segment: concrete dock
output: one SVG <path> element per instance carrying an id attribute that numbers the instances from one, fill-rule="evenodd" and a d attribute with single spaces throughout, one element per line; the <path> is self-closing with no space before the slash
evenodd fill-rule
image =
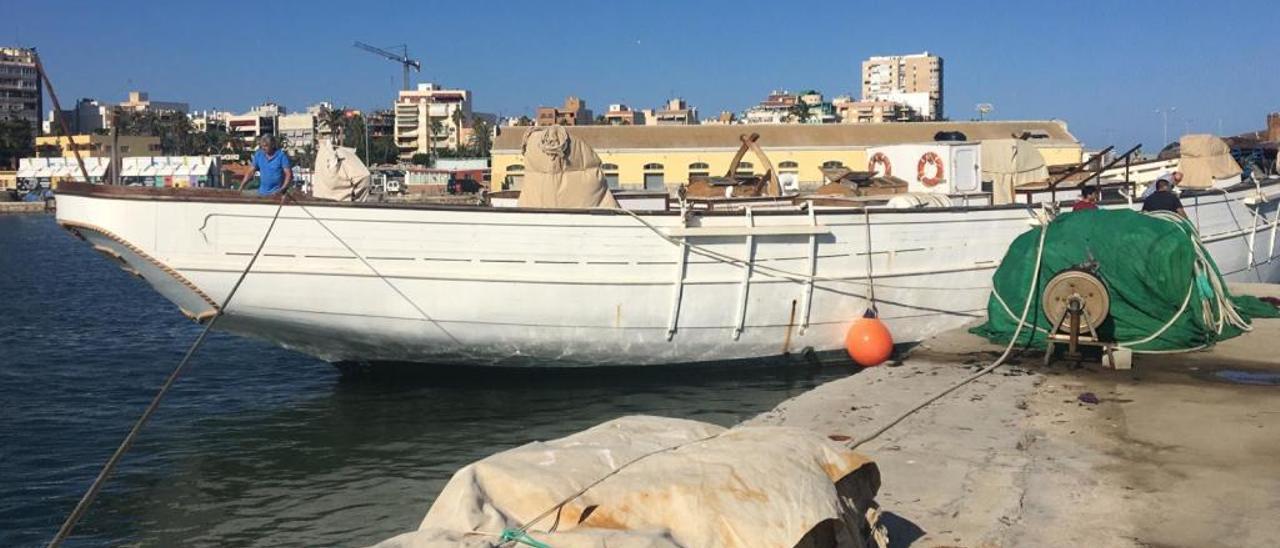
<path id="1" fill-rule="evenodd" d="M 884 482 L 878 497 L 893 546 L 1280 546 L 1280 399 L 1280 386 L 1228 382 L 1234 370 L 1253 380 L 1280 372 L 1280 320 L 1255 320 L 1254 331 L 1201 352 L 1171 355 L 1139 355 L 1130 371 L 1105 370 L 1095 363 L 1081 367 L 1061 361 L 1045 369 L 1034 350 L 951 394 L 858 449 L 878 462 Z M 1004 349 L 961 330 L 924 342 L 897 365 L 877 367 L 819 387 L 752 419 L 748 424 L 798 426 L 857 439 L 925 397 L 939 391 L 992 362 Z M 1278 285 L 1233 285 L 1235 293 L 1280 297 Z"/>
<path id="2" fill-rule="evenodd" d="M 38 213 L 42 213 L 46 211 L 46 204 L 42 202 L 0 202 L 0 214 Z"/>

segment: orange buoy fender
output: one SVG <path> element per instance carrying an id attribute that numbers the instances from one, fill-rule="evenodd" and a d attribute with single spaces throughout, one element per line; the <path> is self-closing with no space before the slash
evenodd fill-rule
<path id="1" fill-rule="evenodd" d="M 868 171 L 872 172 L 873 174 L 877 172 L 877 165 L 883 166 L 883 177 L 889 177 L 893 175 L 891 162 L 887 156 L 880 152 L 876 152 L 871 158 L 868 163 Z"/>
<path id="2" fill-rule="evenodd" d="M 929 188 L 937 185 L 944 179 L 944 172 L 943 163 L 940 157 L 934 152 L 926 152 L 921 158 L 918 163 L 917 170 L 917 179 Z M 936 169 L 933 177 L 926 176 L 926 170 L 927 166 L 932 166 Z"/>
<path id="3" fill-rule="evenodd" d="M 887 326 L 872 314 L 858 319 L 851 325 L 846 335 L 845 343 L 847 352 L 852 360 L 862 367 L 870 367 L 878 365 L 889 359 L 893 350 L 893 340 Z"/>

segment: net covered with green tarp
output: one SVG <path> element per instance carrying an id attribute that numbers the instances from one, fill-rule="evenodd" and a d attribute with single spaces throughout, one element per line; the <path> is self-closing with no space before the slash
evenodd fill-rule
<path id="1" fill-rule="evenodd" d="M 1276 317 L 1280 314 L 1275 307 L 1254 297 L 1230 295 L 1215 263 L 1200 243 L 1191 223 L 1173 215 L 1153 216 L 1128 210 L 1089 210 L 1062 214 L 1049 224 L 1032 308 L 1018 337 L 1018 344 L 1042 348 L 1055 320 L 1046 317 L 1040 299 L 1049 280 L 1060 271 L 1095 264 L 1094 274 L 1105 282 L 1110 299 L 1110 314 L 1098 329 L 1100 338 L 1139 351 L 1172 351 L 1197 349 L 1240 334 L 1253 317 Z M 1037 227 L 1015 238 L 993 278 L 993 290 L 987 309 L 988 321 L 970 330 L 994 342 L 1007 344 L 1018 326 L 1034 272 L 1041 227 Z"/>

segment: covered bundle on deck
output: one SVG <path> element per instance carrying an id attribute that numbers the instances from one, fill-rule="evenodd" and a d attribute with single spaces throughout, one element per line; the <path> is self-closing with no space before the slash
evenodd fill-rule
<path id="1" fill-rule="evenodd" d="M 368 192 L 370 172 L 368 168 L 358 157 L 354 148 L 336 146 L 326 139 L 322 139 L 318 146 L 315 162 L 315 168 L 312 180 L 313 196 L 319 199 L 339 201 L 363 201 Z"/>
<path id="2" fill-rule="evenodd" d="M 1026 322 L 1019 336 L 1018 344 L 1042 348 L 1055 320 L 1047 317 L 1039 300 L 1048 281 L 1057 273 L 1071 268 L 1088 268 L 1105 283 L 1110 299 L 1110 314 L 1099 329 L 1099 338 L 1139 352 L 1195 350 L 1241 334 L 1254 317 L 1277 317 L 1276 308 L 1254 297 L 1230 295 L 1218 267 L 1200 242 L 1192 223 L 1173 213 L 1150 215 L 1127 210 L 1090 210 L 1063 214 L 1048 225 L 1039 275 L 1035 277 L 1037 250 L 1042 226 L 1020 235 L 1010 246 L 993 278 L 993 291 L 988 304 L 988 321 L 971 331 L 995 342 L 1007 344 L 1016 330 L 1033 277 L 1037 286 Z"/>
<path id="3" fill-rule="evenodd" d="M 992 182 L 993 204 L 1005 204 L 1013 202 L 1015 189 L 1034 184 L 1042 184 L 1050 177 L 1043 157 L 1033 144 L 1021 139 L 988 139 L 981 142 L 982 168 L 982 180 Z"/>
<path id="4" fill-rule="evenodd" d="M 571 136 L 563 126 L 534 127 L 526 134 L 523 146 L 523 154 L 525 170 L 517 206 L 522 207 L 551 208 L 619 208 L 607 185 L 599 157 L 591 147 L 580 139 Z"/>

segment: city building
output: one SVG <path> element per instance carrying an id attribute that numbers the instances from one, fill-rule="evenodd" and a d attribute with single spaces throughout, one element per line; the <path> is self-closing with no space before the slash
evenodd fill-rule
<path id="1" fill-rule="evenodd" d="M 277 119 L 276 135 L 281 138 L 284 145 L 284 149 L 291 153 L 297 153 L 308 147 L 314 145 L 319 131 L 319 118 L 324 111 L 333 109 L 332 104 L 327 102 L 322 102 L 308 107 L 305 111 L 288 114 L 281 114 Z"/>
<path id="2" fill-rule="evenodd" d="M 647 120 L 644 112 L 633 110 L 628 106 L 624 104 L 611 104 L 605 114 L 603 114 L 604 124 L 609 125 L 644 125 Z"/>
<path id="3" fill-rule="evenodd" d="M 472 93 L 467 89 L 445 89 L 434 83 L 420 83 L 415 90 L 400 91 L 394 109 L 394 134 L 400 160 L 409 161 L 415 154 L 424 153 L 434 155 L 438 151 L 458 148 L 467 143 L 468 134 L 465 130 L 470 128 L 472 121 Z"/>
<path id="4" fill-rule="evenodd" d="M 924 122 L 908 124 L 796 124 L 660 126 L 615 127 L 609 126 L 570 127 L 569 134 L 591 145 L 600 157 L 605 176 L 611 186 L 626 189 L 670 190 L 688 181 L 691 174 L 724 175 L 740 144 L 740 136 L 753 133 L 760 134 L 759 142 L 780 175 L 789 174 L 803 186 L 811 187 L 823 182 L 822 167 L 846 167 L 856 170 L 868 169 L 868 147 L 897 144 L 932 142 L 938 132 L 961 132 L 967 140 L 1006 139 L 1014 135 L 1036 135 L 1042 137 L 1031 140 L 1050 166 L 1073 165 L 1082 159 L 1082 146 L 1061 121 L 990 121 L 986 122 Z M 521 147 L 526 127 L 504 127 L 494 142 L 491 157 L 493 187 L 512 186 L 524 170 Z M 763 174 L 764 168 L 749 154 L 739 166 L 739 173 Z"/>
<path id="5" fill-rule="evenodd" d="M 766 98 L 756 105 L 744 111 L 743 118 L 746 124 L 780 124 L 789 122 L 793 115 L 793 109 L 799 102 L 799 96 L 784 90 L 774 90 Z"/>
<path id="6" fill-rule="evenodd" d="M 919 54 L 896 56 L 874 56 L 862 62 L 861 79 L 862 101 L 894 101 L 906 104 L 915 110 L 925 120 L 944 120 L 943 83 L 943 59 L 926 51 Z"/>
<path id="7" fill-rule="evenodd" d="M 874 101 L 858 101 L 848 97 L 839 97 L 831 102 L 836 115 L 841 123 L 875 123 L 921 121 L 921 117 L 914 109 L 903 103 L 888 100 Z"/>
<path id="8" fill-rule="evenodd" d="M 188 114 L 193 129 L 198 132 L 203 132 L 213 129 L 221 129 L 225 131 L 227 128 L 227 121 L 233 114 L 229 112 L 212 109 L 211 110 L 197 111 Z"/>
<path id="9" fill-rule="evenodd" d="M 646 125 L 662 126 L 667 125 L 692 125 L 698 123 L 697 107 L 691 107 L 684 99 L 677 97 L 670 99 L 661 109 L 646 110 L 644 114 Z"/>
<path id="10" fill-rule="evenodd" d="M 575 96 L 568 96 L 561 108 L 551 107 L 541 107 L 537 109 L 535 123 L 540 126 L 559 125 L 567 126 L 588 125 L 593 124 L 593 112 L 587 108 L 585 101 Z"/>
<path id="11" fill-rule="evenodd" d="M 43 111 L 43 86 L 37 70 L 37 61 L 35 49 L 11 47 L 0 47 L 0 120 L 20 120 L 29 122 L 34 136 L 41 128 L 41 115 Z"/>
<path id="12" fill-rule="evenodd" d="M 36 157 L 48 157 L 40 152 L 54 146 L 59 147 L 58 157 L 74 158 L 77 150 L 81 158 L 100 157 L 106 158 L 112 155 L 113 136 L 96 134 L 73 134 L 70 139 L 60 135 L 45 135 L 36 137 Z M 119 157 L 150 156 L 161 154 L 160 137 L 144 136 L 122 136 L 113 138 L 119 143 Z M 68 144 L 74 143 L 74 151 Z"/>
<path id="13" fill-rule="evenodd" d="M 225 119 L 226 129 L 231 136 L 240 138 L 248 145 L 253 146 L 258 138 L 263 135 L 275 135 L 278 128 L 278 121 L 281 115 L 286 114 L 286 110 L 278 104 L 268 102 L 253 108 L 248 113 L 237 115 L 227 115 Z"/>
<path id="14" fill-rule="evenodd" d="M 374 111 L 364 117 L 367 125 L 370 137 L 375 139 L 389 137 L 393 137 L 395 133 L 395 114 L 393 109 L 384 109 Z"/>
<path id="15" fill-rule="evenodd" d="M 64 121 L 70 134 L 91 133 L 107 128 L 108 124 L 110 106 L 102 104 L 98 100 L 87 98 L 83 98 L 78 100 L 72 109 L 65 109 L 60 112 L 61 122 L 59 118 L 59 111 L 50 110 L 42 125 L 42 135 L 61 134 L 63 130 L 61 125 Z"/>
<path id="16" fill-rule="evenodd" d="M 187 114 L 189 111 L 189 104 L 180 102 L 168 102 L 154 101 L 150 100 L 148 93 L 140 91 L 130 91 L 128 94 L 128 99 L 118 104 L 119 107 L 124 110 L 143 111 L 150 111 L 160 113 L 178 113 Z"/>

